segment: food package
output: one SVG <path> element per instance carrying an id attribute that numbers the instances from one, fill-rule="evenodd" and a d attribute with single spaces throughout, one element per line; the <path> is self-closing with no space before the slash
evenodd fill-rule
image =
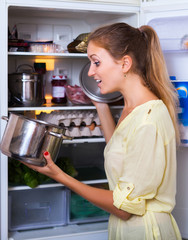
<path id="1" fill-rule="evenodd" d="M 87 97 L 81 88 L 82 87 L 80 87 L 76 85 L 73 86 L 69 85 L 65 85 L 66 91 L 66 95 L 69 101 L 70 101 L 74 104 L 91 104 L 91 101 L 89 97 Z"/>
<path id="2" fill-rule="evenodd" d="M 185 35 L 181 40 L 182 49 L 188 49 L 188 35 Z"/>
<path id="3" fill-rule="evenodd" d="M 72 42 L 68 44 L 67 48 L 70 54 L 71 53 L 86 53 L 87 51 L 87 47 L 88 43 L 87 42 L 89 34 L 90 33 L 85 33 L 81 34 Z"/>

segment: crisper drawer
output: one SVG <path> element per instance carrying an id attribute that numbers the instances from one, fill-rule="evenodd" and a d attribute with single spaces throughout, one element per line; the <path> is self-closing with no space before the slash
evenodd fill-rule
<path id="1" fill-rule="evenodd" d="M 68 190 L 68 193 L 67 197 L 68 201 L 67 202 L 69 211 L 68 212 L 68 224 L 72 224 L 77 223 L 77 224 L 82 223 L 94 222 L 107 221 L 109 217 L 109 213 L 108 213 L 103 210 L 99 208 L 94 205 L 77 194 L 73 192 L 70 190 Z M 108 184 L 106 183 L 99 183 L 97 184 L 93 184 L 90 186 L 106 189 L 108 189 Z"/>
<path id="2" fill-rule="evenodd" d="M 62 225 L 66 225 L 67 223 L 66 201 L 67 191 L 65 188 L 60 186 L 61 187 L 31 189 L 21 190 L 9 191 L 9 197 L 8 195 L 9 203 L 9 231 L 16 230 L 22 230 L 35 229 Z"/>

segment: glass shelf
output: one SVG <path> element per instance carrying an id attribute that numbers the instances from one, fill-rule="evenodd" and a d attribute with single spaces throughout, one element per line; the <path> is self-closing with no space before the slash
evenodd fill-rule
<path id="1" fill-rule="evenodd" d="M 34 56 L 38 58 L 41 58 L 41 56 L 47 58 L 86 58 L 87 56 L 87 54 L 85 53 L 51 53 L 35 52 L 8 52 L 8 55 L 11 56 Z"/>
<path id="2" fill-rule="evenodd" d="M 65 186 L 59 183 L 51 183 L 49 184 L 43 184 L 39 185 L 35 188 L 33 189 L 42 188 L 52 188 L 61 186 Z M 104 183 L 108 183 L 108 180 L 106 179 L 94 179 L 96 180 L 91 180 L 81 181 L 85 184 L 93 184 Z M 27 190 L 32 189 L 28 186 L 24 186 L 24 185 L 22 186 L 9 186 L 8 190 L 10 191 L 23 190 Z"/>
<path id="3" fill-rule="evenodd" d="M 43 104 L 42 106 L 34 107 L 28 107 L 16 106 L 14 107 L 12 106 L 8 108 L 8 111 L 37 111 L 41 111 L 52 110 L 50 111 L 57 110 L 91 110 L 96 109 L 94 105 L 65 105 L 47 104 Z M 119 109 L 123 108 L 123 105 L 110 105 L 111 108 L 115 109 Z"/>
<path id="4" fill-rule="evenodd" d="M 98 143 L 101 142 L 105 142 L 105 139 L 102 137 L 96 137 L 90 138 L 82 137 L 84 138 L 80 138 L 78 139 L 74 138 L 70 141 L 71 140 L 63 140 L 63 144 L 68 144 L 83 143 L 96 143 L 94 142 Z"/>

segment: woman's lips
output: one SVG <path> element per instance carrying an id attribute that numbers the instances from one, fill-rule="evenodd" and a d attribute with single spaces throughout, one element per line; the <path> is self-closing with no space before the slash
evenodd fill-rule
<path id="1" fill-rule="evenodd" d="M 100 80 L 96 80 L 98 88 L 99 87 L 100 89 L 100 83 L 103 81 Z"/>

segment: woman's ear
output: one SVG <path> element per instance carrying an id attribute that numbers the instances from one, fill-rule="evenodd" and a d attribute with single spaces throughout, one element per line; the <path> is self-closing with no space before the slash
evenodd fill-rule
<path id="1" fill-rule="evenodd" d="M 122 67 L 123 73 L 127 73 L 130 69 L 132 65 L 132 59 L 129 55 L 125 55 L 122 59 Z"/>

